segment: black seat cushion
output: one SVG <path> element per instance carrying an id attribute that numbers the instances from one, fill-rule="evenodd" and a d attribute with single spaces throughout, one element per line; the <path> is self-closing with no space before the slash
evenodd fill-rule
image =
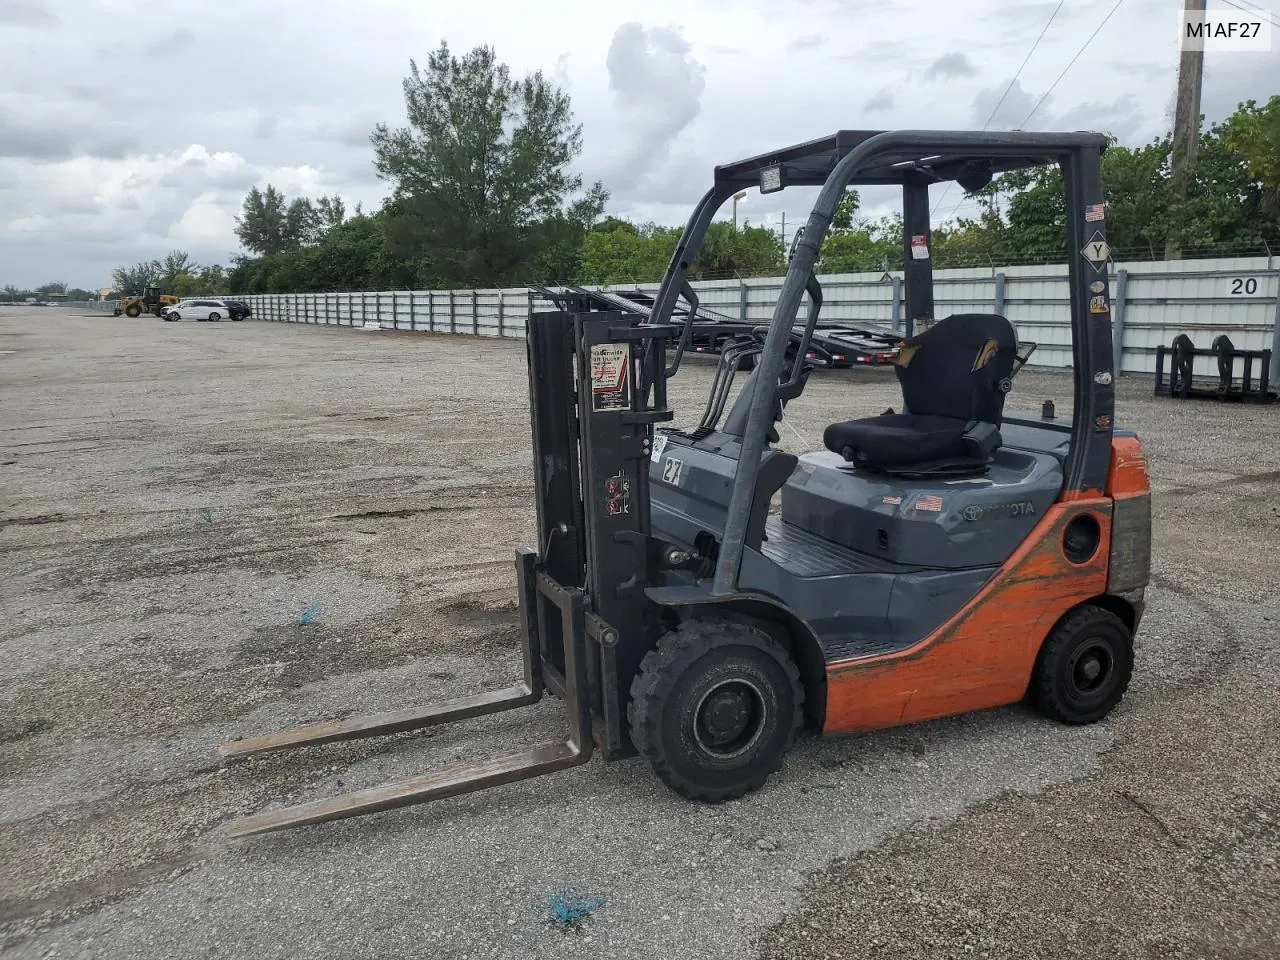
<path id="1" fill-rule="evenodd" d="M 824 433 L 824 445 L 859 465 L 874 468 L 900 468 L 951 461 L 984 463 L 999 440 L 998 431 L 1016 357 L 1017 341 L 1012 324 L 1001 315 L 965 314 L 948 316 L 919 335 L 901 342 L 894 366 L 903 394 L 905 411 L 831 424 Z M 989 424 L 987 439 L 979 445 L 965 439 L 966 433 L 977 424 Z"/>
<path id="2" fill-rule="evenodd" d="M 907 467 L 921 463 L 960 460 L 970 456 L 964 438 L 968 421 L 926 414 L 885 414 L 875 417 L 832 424 L 824 431 L 824 444 L 830 450 L 840 453 L 853 463 L 890 467 Z"/>

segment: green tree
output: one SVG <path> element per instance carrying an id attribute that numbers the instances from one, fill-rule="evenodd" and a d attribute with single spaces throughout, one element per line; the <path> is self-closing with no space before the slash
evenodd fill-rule
<path id="1" fill-rule="evenodd" d="M 338 195 L 322 196 L 315 202 L 315 209 L 321 230 L 326 231 L 343 223 L 346 218 L 346 211 L 344 203 Z"/>
<path id="2" fill-rule="evenodd" d="M 858 204 L 857 191 L 848 191 L 842 199 L 832 226 L 825 237 L 819 253 L 818 270 L 823 273 L 865 272 L 900 267 L 902 256 L 902 216 L 897 215 L 869 220 L 855 217 Z"/>
<path id="3" fill-rule="evenodd" d="M 1223 143 L 1242 160 L 1248 173 L 1257 183 L 1263 193 L 1263 205 L 1273 219 L 1280 215 L 1280 95 L 1274 95 L 1260 108 L 1252 98 L 1241 104 L 1235 113 L 1220 126 Z"/>
<path id="4" fill-rule="evenodd" d="M 853 227 L 855 215 L 860 206 L 860 196 L 857 190 L 852 188 L 847 188 L 840 201 L 831 222 L 831 230 L 847 230 Z"/>
<path id="5" fill-rule="evenodd" d="M 679 229 L 660 227 L 652 223 L 639 225 L 610 216 L 592 229 L 583 240 L 580 253 L 580 279 L 586 283 L 602 284 L 652 281 L 662 277 L 681 234 Z"/>
<path id="6" fill-rule="evenodd" d="M 154 285 L 161 273 L 161 264 L 157 261 L 153 260 L 137 263 L 131 266 L 115 268 L 112 272 L 113 286 L 116 293 L 121 297 L 136 296 L 141 296 L 147 286 Z"/>
<path id="7" fill-rule="evenodd" d="M 66 294 L 68 286 L 66 282 L 60 281 L 53 281 L 40 286 L 36 291 L 39 296 L 46 297 L 53 295 L 60 296 Z"/>
<path id="8" fill-rule="evenodd" d="M 477 47 L 458 59 L 444 41 L 428 58 L 425 72 L 410 60 L 411 74 L 402 82 L 409 126 L 393 130 L 381 122 L 372 133 L 377 173 L 393 185 L 393 204 L 388 207 L 389 239 L 396 254 L 418 265 L 419 276 L 448 284 L 494 286 L 526 278 L 536 264 L 540 225 L 565 212 L 566 200 L 581 188 L 583 179 L 568 168 L 582 150 L 581 126 L 573 122 L 569 97 L 537 71 L 516 81 L 488 46 Z M 594 193 L 603 197 L 603 186 L 596 184 Z"/>
<path id="9" fill-rule="evenodd" d="M 286 223 L 287 206 L 284 195 L 271 184 L 267 184 L 265 191 L 260 191 L 255 185 L 242 202 L 242 212 L 236 219 L 236 235 L 245 248 L 259 254 L 271 254 L 289 247 Z"/>
<path id="10" fill-rule="evenodd" d="M 565 212 L 558 212 L 537 223 L 531 234 L 535 250 L 529 266 L 530 279 L 552 282 L 564 282 L 579 278 L 582 269 L 581 252 L 587 234 L 601 219 L 608 197 L 607 193 L 599 183 L 587 190 L 585 196 L 571 203 Z"/>
<path id="11" fill-rule="evenodd" d="M 324 224 L 322 217 L 309 198 L 299 197 L 292 200 L 285 211 L 283 229 L 287 250 L 317 242 L 323 232 Z"/>
<path id="12" fill-rule="evenodd" d="M 780 271 L 785 267 L 784 243 L 778 234 L 764 227 L 753 227 L 746 223 L 736 232 L 730 222 L 716 221 L 709 225 L 703 245 L 691 266 L 690 273 L 693 278 L 700 279 L 759 276 Z M 668 261 L 680 236 L 678 229 L 665 252 Z"/>
<path id="13" fill-rule="evenodd" d="M 214 264 L 200 269 L 198 275 L 198 282 L 201 289 L 206 295 L 224 295 L 231 292 L 228 286 L 226 269 L 221 265 Z"/>

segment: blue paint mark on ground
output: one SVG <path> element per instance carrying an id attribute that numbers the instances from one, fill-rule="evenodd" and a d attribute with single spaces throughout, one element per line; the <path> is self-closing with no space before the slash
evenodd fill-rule
<path id="1" fill-rule="evenodd" d="M 564 891 L 547 898 L 551 912 L 552 923 L 561 927 L 572 927 L 578 925 L 607 903 L 604 897 L 587 897 L 571 891 Z"/>
<path id="2" fill-rule="evenodd" d="M 310 624 L 323 613 L 323 608 L 319 602 L 311 602 L 298 619 L 298 624 L 304 626 Z"/>

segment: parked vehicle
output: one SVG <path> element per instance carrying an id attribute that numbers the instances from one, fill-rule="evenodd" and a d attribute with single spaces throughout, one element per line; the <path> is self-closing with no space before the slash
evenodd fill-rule
<path id="1" fill-rule="evenodd" d="M 245 301 L 225 299 L 221 301 L 226 304 L 229 312 L 230 319 L 234 321 L 241 321 L 253 315 L 249 305 Z"/>
<path id="2" fill-rule="evenodd" d="M 231 316 L 231 311 L 225 301 L 218 299 L 184 299 L 163 311 L 163 318 L 166 322 L 187 319 L 192 319 L 200 321 L 219 321 L 225 317 Z"/>
<path id="3" fill-rule="evenodd" d="M 158 287 L 152 285 L 145 288 L 141 297 L 127 297 L 117 301 L 113 312 L 113 316 L 119 316 L 123 313 L 131 318 L 137 318 L 145 312 L 157 316 L 163 317 L 166 310 L 182 301 L 180 297 L 166 294 L 161 294 Z"/>

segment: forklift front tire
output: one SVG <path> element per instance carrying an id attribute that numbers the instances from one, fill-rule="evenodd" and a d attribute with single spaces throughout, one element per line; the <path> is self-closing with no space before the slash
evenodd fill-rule
<path id="1" fill-rule="evenodd" d="M 741 623 L 711 620 L 691 620 L 664 636 L 644 658 L 631 688 L 628 718 L 633 742 L 662 781 L 685 798 L 710 804 L 733 800 L 760 788 L 781 765 L 801 725 L 804 693 L 796 666 L 786 650 L 763 631 Z"/>
<path id="2" fill-rule="evenodd" d="M 1094 723 L 1106 717 L 1122 699 L 1131 678 L 1134 662 L 1132 633 L 1122 619 L 1113 612 L 1092 604 L 1085 604 L 1068 613 L 1057 625 L 1045 641 L 1038 656 L 1030 687 L 1030 700 L 1041 714 L 1065 724 L 1080 725 Z"/>

